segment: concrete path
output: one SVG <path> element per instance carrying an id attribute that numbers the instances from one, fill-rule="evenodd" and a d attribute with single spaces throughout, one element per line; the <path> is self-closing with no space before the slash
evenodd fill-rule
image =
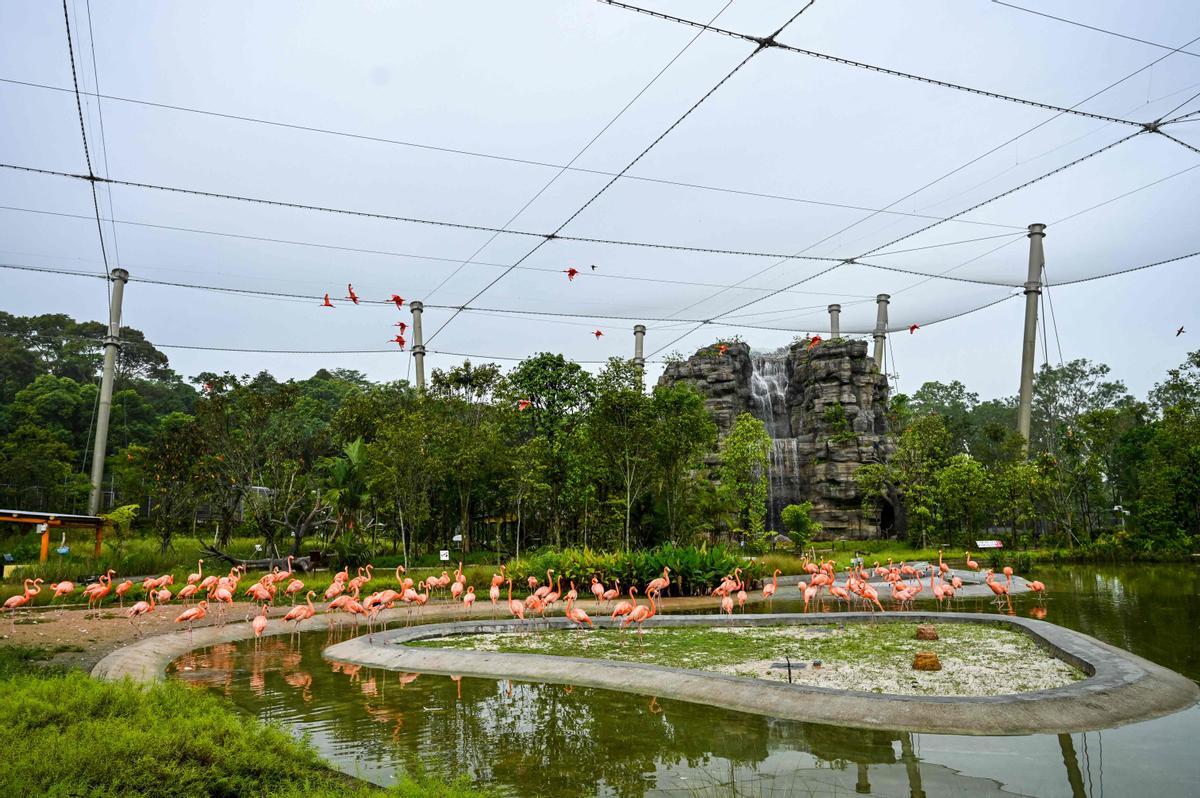
<path id="1" fill-rule="evenodd" d="M 907 621 L 911 622 L 997 624 L 1024 631 L 1049 651 L 1089 674 L 1089 678 L 1066 686 L 1022 694 L 982 697 L 955 697 L 888 695 L 798 685 L 683 669 L 595 659 L 408 647 L 404 643 L 454 634 L 484 634 L 525 629 L 533 630 L 562 629 L 569 625 L 563 617 L 534 621 L 470 621 L 409 627 L 352 639 L 324 650 L 325 658 L 387 669 L 522 680 L 603 688 L 683 700 L 787 719 L 864 728 L 883 728 L 901 731 L 979 735 L 1057 733 L 1105 729 L 1178 711 L 1196 703 L 1200 690 L 1191 680 L 1146 660 L 1082 634 L 1046 622 L 1009 616 L 960 613 L 890 612 L 885 614 L 845 613 L 749 615 L 738 617 L 737 626 Z M 728 625 L 728 618 L 712 615 L 682 616 L 658 615 L 649 622 L 653 626 Z M 607 618 L 596 625 L 611 626 Z"/>

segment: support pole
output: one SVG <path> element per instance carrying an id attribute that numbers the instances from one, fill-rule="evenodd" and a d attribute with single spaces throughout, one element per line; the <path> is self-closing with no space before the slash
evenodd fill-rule
<path id="1" fill-rule="evenodd" d="M 1030 243 L 1027 280 L 1023 286 L 1026 300 L 1019 395 L 1017 428 L 1022 438 L 1022 454 L 1028 455 L 1031 426 L 1031 416 L 1038 308 L 1041 291 L 1041 276 L 1044 263 L 1043 241 L 1046 224 L 1035 223 L 1028 226 Z"/>
<path id="2" fill-rule="evenodd" d="M 426 351 L 423 342 L 422 322 L 423 306 L 422 301 L 414 301 L 409 304 L 412 315 L 413 335 L 412 355 L 415 361 L 415 367 L 416 387 L 418 391 L 424 392 L 426 385 L 425 381 L 424 360 Z"/>
<path id="3" fill-rule="evenodd" d="M 91 490 L 88 507 L 88 515 L 97 515 L 101 508 L 101 494 L 107 450 L 107 441 L 112 400 L 115 359 L 120 346 L 119 334 L 123 291 L 129 275 L 125 269 L 115 268 L 111 271 L 112 288 L 111 292 L 109 329 L 104 341 L 104 354 L 102 378 L 98 408 L 91 474 Z"/>
<path id="4" fill-rule="evenodd" d="M 882 373 L 884 368 L 885 341 L 887 332 L 888 318 L 888 309 L 890 294 L 878 294 L 877 299 L 877 321 L 873 332 L 874 344 L 873 356 L 875 365 L 878 372 Z"/>
<path id="5" fill-rule="evenodd" d="M 49 543 L 49 524 L 38 524 L 36 528 L 40 531 L 40 547 L 39 562 L 44 564 L 48 561 Z"/>
<path id="6" fill-rule="evenodd" d="M 830 335 L 831 341 L 840 337 L 840 312 L 841 308 L 840 304 L 829 304 L 828 309 L 830 320 Z"/>
<path id="7" fill-rule="evenodd" d="M 641 324 L 634 325 L 634 355 L 633 362 L 636 367 L 643 368 L 645 363 L 644 354 L 644 338 L 646 330 L 645 326 Z"/>

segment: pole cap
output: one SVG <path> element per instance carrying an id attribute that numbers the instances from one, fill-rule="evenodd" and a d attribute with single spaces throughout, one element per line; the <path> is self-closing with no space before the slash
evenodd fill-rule
<path id="1" fill-rule="evenodd" d="M 1047 225 L 1042 223 L 1033 223 L 1027 226 L 1029 231 L 1028 236 L 1032 237 L 1034 235 L 1044 236 Z"/>
<path id="2" fill-rule="evenodd" d="M 119 268 L 113 268 L 110 275 L 112 280 L 116 281 L 127 282 L 129 278 L 129 274 L 127 270 L 117 267 Z"/>
<path id="3" fill-rule="evenodd" d="M 416 300 L 409 303 L 410 311 L 414 313 L 418 313 L 423 311 L 423 304 L 420 300 Z"/>

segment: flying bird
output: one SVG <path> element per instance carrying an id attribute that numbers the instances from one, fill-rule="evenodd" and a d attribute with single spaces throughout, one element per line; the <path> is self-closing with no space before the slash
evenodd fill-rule
<path id="1" fill-rule="evenodd" d="M 333 308 L 335 307 L 330 300 L 330 296 L 327 292 L 324 296 L 324 300 L 321 307 Z"/>
<path id="2" fill-rule="evenodd" d="M 909 329 L 910 335 L 914 333 L 920 328 L 919 324 L 914 323 L 910 325 Z"/>
<path id="3" fill-rule="evenodd" d="M 531 400 L 523 399 L 519 399 L 518 402 L 518 407 L 519 411 L 523 411 L 529 408 L 532 404 Z"/>
<path id="4" fill-rule="evenodd" d="M 597 340 L 605 334 L 600 330 L 598 329 L 593 332 L 593 334 Z"/>
<path id="5" fill-rule="evenodd" d="M 592 263 L 590 267 L 592 271 L 595 271 L 596 269 L 596 265 Z"/>
<path id="6" fill-rule="evenodd" d="M 405 333 L 408 325 L 405 321 L 396 322 L 393 326 L 400 327 L 400 333 L 403 334 Z"/>
<path id="7" fill-rule="evenodd" d="M 391 301 L 395 303 L 396 307 L 399 309 L 403 306 L 404 300 L 401 296 L 397 294 L 393 294 L 391 297 Z"/>
<path id="8" fill-rule="evenodd" d="M 1175 334 L 1176 338 L 1177 337 L 1185 333 L 1186 331 L 1184 328 L 1184 326 L 1180 326 L 1177 330 Z"/>
<path id="9" fill-rule="evenodd" d="M 562 271 L 567 274 L 569 281 L 573 281 L 574 277 L 579 273 L 577 269 L 572 267 Z"/>
<path id="10" fill-rule="evenodd" d="M 402 350 L 407 342 L 403 336 L 403 335 L 397 335 L 388 342 L 396 342 Z"/>
<path id="11" fill-rule="evenodd" d="M 348 284 L 348 297 L 355 305 L 359 305 L 359 299 L 352 286 L 352 284 Z"/>
<path id="12" fill-rule="evenodd" d="M 822 342 L 822 338 L 818 335 L 812 338 L 810 343 L 807 349 L 812 350 Z"/>

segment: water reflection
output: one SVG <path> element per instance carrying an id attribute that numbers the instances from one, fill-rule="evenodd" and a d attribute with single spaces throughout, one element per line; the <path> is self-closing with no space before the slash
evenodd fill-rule
<path id="1" fill-rule="evenodd" d="M 1200 775 L 1193 744 L 1200 732 L 1200 709 L 1101 733 L 996 738 L 908 734 L 883 730 L 866 731 L 774 719 L 666 699 L 585 688 L 376 670 L 322 659 L 320 653 L 334 638 L 320 633 L 217 646 L 182 657 L 173 668 L 175 676 L 217 691 L 256 715 L 308 735 L 324 756 L 348 772 L 387 785 L 401 772 L 417 770 L 450 778 L 466 774 L 481 787 L 498 794 L 563 796 L 872 795 L 882 796 L 973 795 L 1097 796 L 1134 794 L 1152 788 L 1158 796 L 1191 795 Z M 1067 595 L 1064 588 L 1041 607 L 1052 621 L 1075 612 L 1081 621 L 1141 642 L 1142 633 L 1096 609 L 1103 601 Z M 1140 593 L 1120 574 L 1099 579 L 1093 574 L 1080 582 L 1112 587 L 1112 578 L 1121 583 L 1119 605 L 1125 613 Z M 1018 601 L 1017 612 L 1028 615 L 1040 607 Z"/>

